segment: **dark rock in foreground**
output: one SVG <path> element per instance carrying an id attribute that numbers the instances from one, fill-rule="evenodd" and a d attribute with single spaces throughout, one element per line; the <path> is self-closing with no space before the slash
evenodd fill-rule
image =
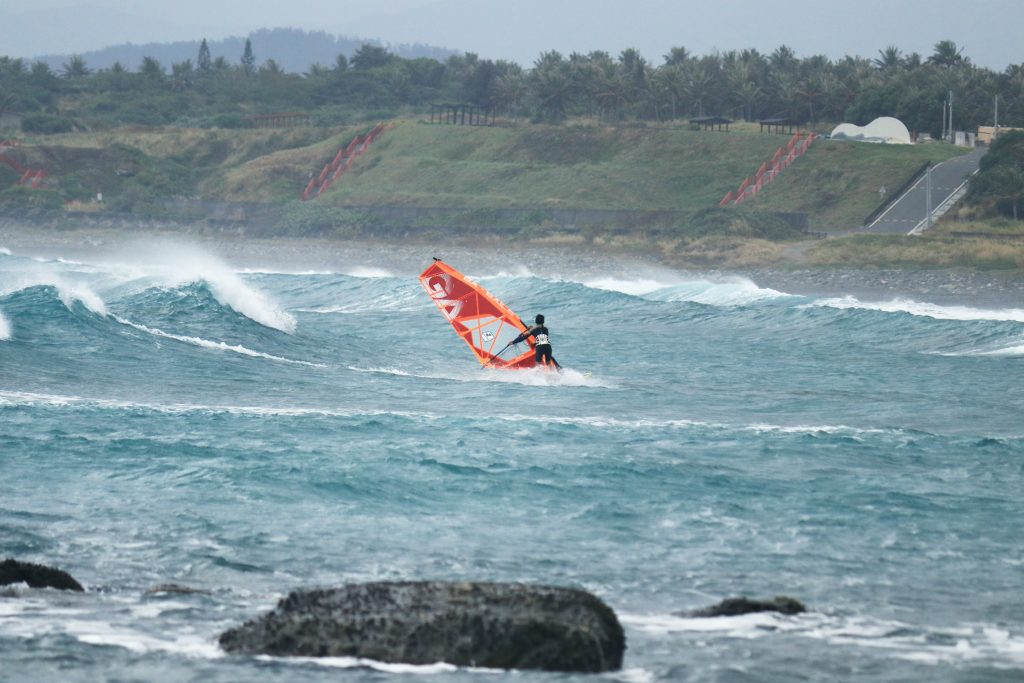
<path id="1" fill-rule="evenodd" d="M 63 590 L 84 591 L 83 587 L 65 571 L 37 564 L 22 562 L 12 559 L 6 559 L 0 563 L 0 585 L 24 583 L 33 588 L 44 588 L 49 587 Z"/>
<path id="2" fill-rule="evenodd" d="M 687 616 L 700 617 L 736 616 L 751 613 L 773 611 L 788 615 L 800 614 L 806 611 L 805 606 L 797 600 L 783 596 L 778 596 L 770 600 L 754 600 L 744 597 L 726 599 L 717 604 L 707 608 L 690 612 Z"/>
<path id="3" fill-rule="evenodd" d="M 620 669 L 625 645 L 624 632 L 615 614 L 601 599 L 583 591 L 563 588 L 500 583 L 380 582 L 330 589 L 293 592 L 270 613 L 220 635 L 219 643 L 229 653 L 287 656 L 350 656 L 392 663 L 428 664 L 438 662 L 490 668 L 586 672 L 600 672 Z"/>

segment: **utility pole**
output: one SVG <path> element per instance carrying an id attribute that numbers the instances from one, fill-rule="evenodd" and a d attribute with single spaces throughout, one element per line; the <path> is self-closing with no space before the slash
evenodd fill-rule
<path id="1" fill-rule="evenodd" d="M 994 97 L 994 126 L 993 139 L 998 136 L 999 122 L 998 124 L 999 101 L 999 96 L 997 93 Z"/>
<path id="2" fill-rule="evenodd" d="M 953 129 L 953 92 L 951 89 L 949 92 L 949 125 L 948 130 L 949 132 L 950 142 L 955 142 L 955 137 Z"/>
<path id="3" fill-rule="evenodd" d="M 925 229 L 930 229 L 932 225 L 932 167 L 930 163 L 926 172 L 926 214 Z"/>

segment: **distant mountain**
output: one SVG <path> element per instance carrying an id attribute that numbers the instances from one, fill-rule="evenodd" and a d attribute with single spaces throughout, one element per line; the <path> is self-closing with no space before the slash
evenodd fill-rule
<path id="1" fill-rule="evenodd" d="M 0 0 L 0 54 L 32 61 L 40 54 L 78 54 L 104 46 L 130 41 L 142 43 L 182 40 L 205 35 L 220 37 L 230 35 L 231 31 L 181 12 L 175 19 L 159 21 L 140 12 L 117 9 L 90 2 L 75 5 L 42 1 L 26 2 L 11 0 Z"/>
<path id="2" fill-rule="evenodd" d="M 258 65 L 272 59 L 286 72 L 305 73 L 312 64 L 332 65 L 340 53 L 349 58 L 363 44 L 383 46 L 393 53 L 404 58 L 428 57 L 443 61 L 460 51 L 420 44 L 405 44 L 391 45 L 375 40 L 332 35 L 322 31 L 307 31 L 289 28 L 258 30 L 246 36 L 207 41 L 213 59 L 223 56 L 230 64 L 238 64 L 243 52 L 246 38 L 251 39 L 254 56 Z M 128 43 L 80 54 L 90 69 L 105 69 L 117 62 L 129 70 L 136 70 L 146 56 L 157 60 L 167 69 L 174 63 L 190 59 L 195 65 L 201 40 L 190 40 L 167 43 L 150 43 L 142 45 Z M 72 54 L 53 54 L 38 57 L 37 61 L 45 62 L 58 73 Z"/>

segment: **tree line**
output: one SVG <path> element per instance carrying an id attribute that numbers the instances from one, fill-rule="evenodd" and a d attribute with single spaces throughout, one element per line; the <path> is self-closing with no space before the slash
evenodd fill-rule
<path id="1" fill-rule="evenodd" d="M 600 51 L 563 55 L 556 51 L 543 52 L 529 69 L 510 61 L 482 59 L 472 53 L 452 55 L 443 61 L 429 57 L 403 58 L 378 45 L 362 44 L 350 57 L 340 53 L 333 64 L 312 64 L 303 74 L 287 72 L 271 58 L 260 63 L 248 39 L 237 61 L 212 56 L 204 39 L 195 58 L 173 63 L 168 68 L 151 56 L 131 71 L 118 64 L 94 71 L 82 57 L 71 57 L 57 71 L 46 64 L 0 56 L 0 113 L 20 114 L 26 132 L 49 132 L 130 125 L 246 126 L 248 115 L 295 111 L 311 112 L 318 123 L 338 123 L 422 111 L 432 103 L 470 103 L 505 116 L 555 124 L 583 116 L 611 123 L 669 121 L 712 115 L 753 121 L 779 117 L 807 124 L 849 122 L 864 124 L 878 116 L 898 117 L 914 132 L 940 136 L 948 119 L 947 103 L 952 99 L 953 127 L 964 131 L 993 123 L 996 96 L 1001 126 L 1024 126 L 1024 62 L 999 72 L 975 65 L 952 40 L 940 41 L 928 57 L 887 46 L 873 59 L 849 56 L 834 60 L 819 55 L 801 58 L 784 45 L 767 55 L 751 48 L 696 56 L 683 47 L 672 48 L 656 66 L 632 48 L 616 56 Z"/>

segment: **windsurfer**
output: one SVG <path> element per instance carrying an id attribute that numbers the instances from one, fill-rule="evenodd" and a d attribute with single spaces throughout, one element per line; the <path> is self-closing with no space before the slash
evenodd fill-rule
<path id="1" fill-rule="evenodd" d="M 550 365 L 561 371 L 561 365 L 553 358 L 548 328 L 545 325 L 545 319 L 543 315 L 539 314 L 535 317 L 535 324 L 527 329 L 510 343 L 510 345 L 519 343 L 523 341 L 528 337 L 533 336 L 535 341 L 535 359 L 538 364 Z"/>

